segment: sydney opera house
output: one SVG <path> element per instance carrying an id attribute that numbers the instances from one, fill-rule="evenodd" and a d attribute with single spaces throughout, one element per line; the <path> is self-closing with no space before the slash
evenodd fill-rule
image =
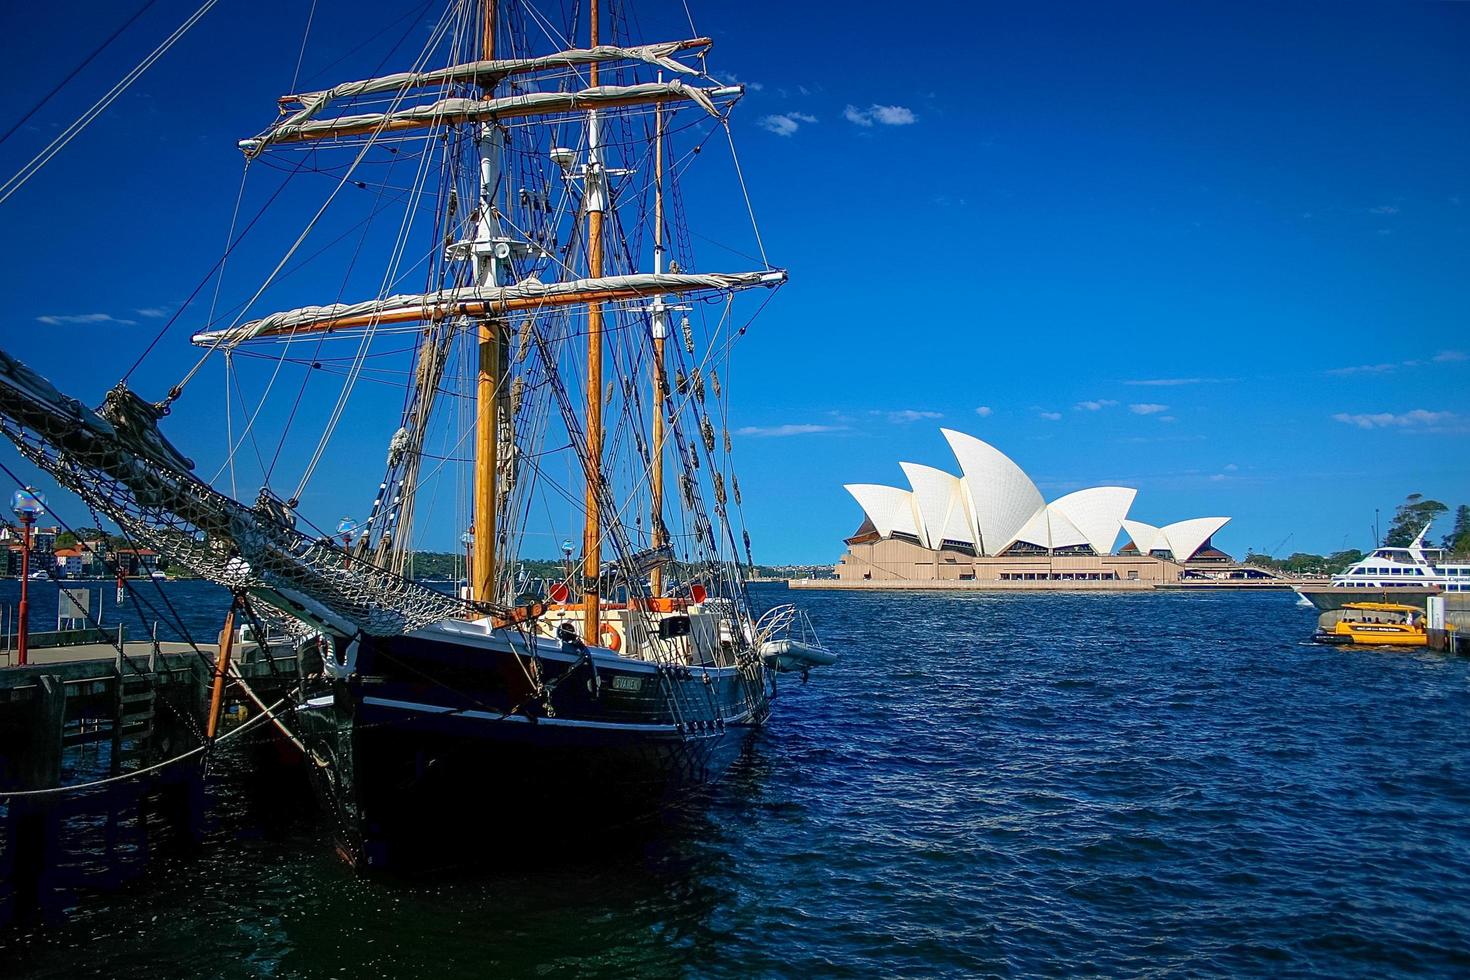
<path id="1" fill-rule="evenodd" d="M 1180 580 L 1198 570 L 1231 565 L 1230 557 L 1212 548 L 1211 537 L 1230 520 L 1225 517 L 1195 518 L 1157 527 L 1127 518 L 1137 491 L 1122 487 L 1098 487 L 1071 492 L 1048 503 L 1023 469 L 994 447 L 967 434 L 943 428 L 961 475 L 914 463 L 900 463 L 910 488 L 865 484 L 847 485 L 865 515 L 835 570 L 838 580 L 880 582 L 1033 583 L 1052 582 L 1150 585 Z M 1130 540 L 1115 552 L 1121 532 Z"/>

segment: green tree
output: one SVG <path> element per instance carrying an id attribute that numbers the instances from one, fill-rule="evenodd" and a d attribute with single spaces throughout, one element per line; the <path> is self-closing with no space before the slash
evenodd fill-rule
<path id="1" fill-rule="evenodd" d="M 1271 556 L 1250 551 L 1243 560 L 1243 564 L 1276 571 L 1282 570 L 1282 562 Z"/>
<path id="2" fill-rule="evenodd" d="M 1422 494 L 1412 493 L 1396 510 L 1392 523 L 1384 541 L 1385 545 L 1392 547 L 1407 547 L 1426 526 L 1448 511 L 1448 506 L 1438 501 L 1424 498 Z"/>
<path id="3" fill-rule="evenodd" d="M 1461 504 L 1456 510 L 1453 527 L 1449 534 L 1442 540 L 1442 546 L 1448 551 L 1456 555 L 1470 554 L 1470 505 Z"/>
<path id="4" fill-rule="evenodd" d="M 1355 549 L 1351 549 L 1334 553 L 1325 557 L 1324 561 L 1325 571 L 1332 574 L 1339 574 L 1344 572 L 1351 566 L 1362 560 L 1365 556 L 1363 552 Z"/>
<path id="5" fill-rule="evenodd" d="M 76 535 L 69 531 L 63 531 L 56 536 L 55 545 L 56 549 L 65 549 L 75 547 L 78 542 Z"/>

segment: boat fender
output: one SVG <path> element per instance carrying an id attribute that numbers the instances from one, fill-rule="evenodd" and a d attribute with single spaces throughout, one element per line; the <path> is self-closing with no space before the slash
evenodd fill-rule
<path id="1" fill-rule="evenodd" d="M 556 636 L 565 648 L 572 650 L 586 649 L 582 642 L 574 625 L 569 621 L 563 621 L 557 626 Z"/>

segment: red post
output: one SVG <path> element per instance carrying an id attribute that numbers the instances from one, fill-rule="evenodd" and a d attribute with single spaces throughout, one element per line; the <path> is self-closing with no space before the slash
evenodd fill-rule
<path id="1" fill-rule="evenodd" d="M 29 554 L 31 546 L 31 534 L 32 520 L 21 516 L 23 531 L 23 544 L 21 564 L 21 593 L 18 610 L 18 639 L 17 643 L 18 655 L 18 665 L 25 666 L 28 662 L 28 597 L 29 575 Z"/>

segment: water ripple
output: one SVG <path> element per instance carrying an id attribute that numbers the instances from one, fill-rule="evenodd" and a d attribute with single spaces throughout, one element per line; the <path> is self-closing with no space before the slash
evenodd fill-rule
<path id="1" fill-rule="evenodd" d="M 506 869 L 423 883 L 355 879 L 331 856 L 320 819 L 296 797 L 264 801 L 243 773 L 225 780 L 211 845 L 200 857 L 163 864 L 129 891 L 83 902 L 66 922 L 0 937 L 0 966 L 10 975 L 57 977 L 448 975 L 627 976 L 831 976 L 1080 973 L 1147 976 L 1162 974 L 1371 975 L 1470 971 L 1470 662 L 1438 655 L 1324 649 L 1301 643 L 1314 618 L 1285 595 L 809 594 L 799 596 L 845 660 L 804 685 L 786 680 L 773 719 L 718 790 L 650 829 L 553 845 L 528 836 L 525 859 Z"/>

